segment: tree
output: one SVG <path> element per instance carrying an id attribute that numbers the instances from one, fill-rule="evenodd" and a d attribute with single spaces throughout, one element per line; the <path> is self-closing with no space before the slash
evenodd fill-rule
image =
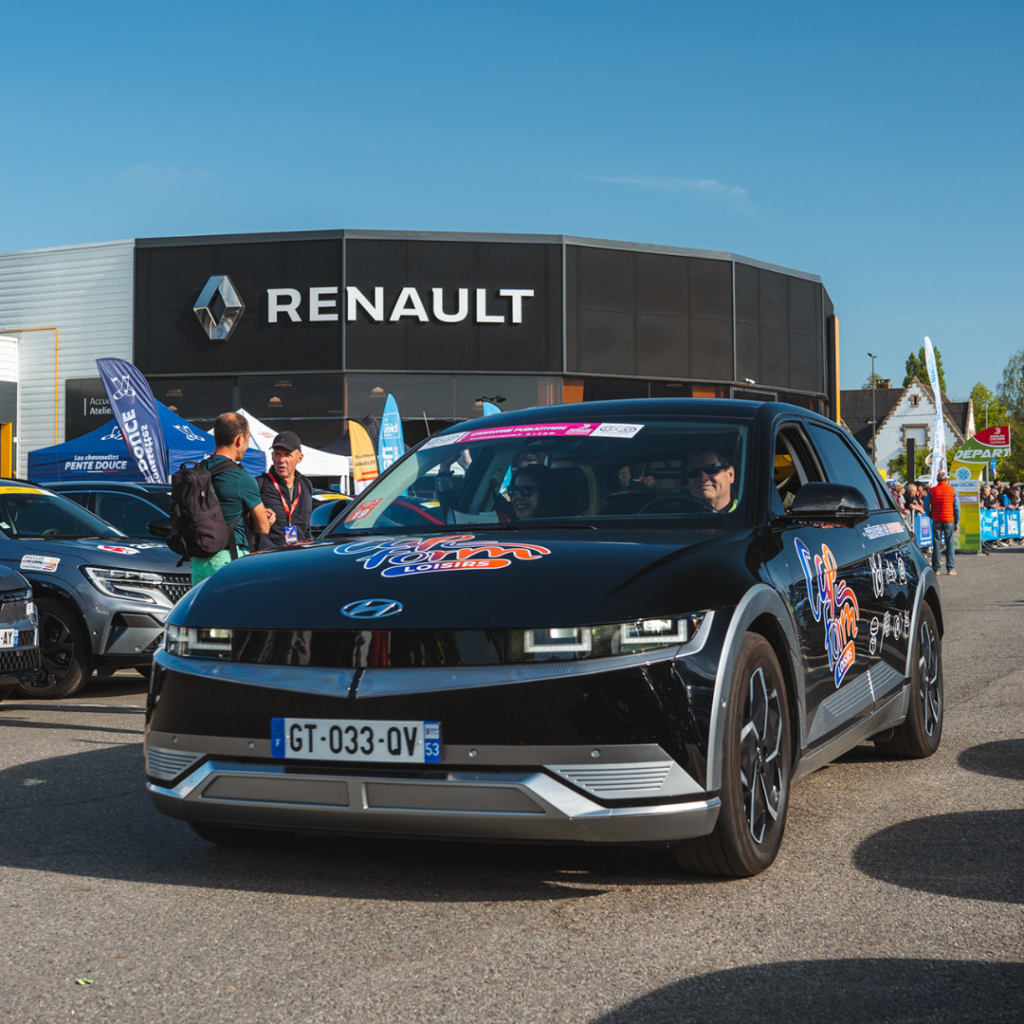
<path id="1" fill-rule="evenodd" d="M 915 376 L 924 383 L 930 384 L 930 377 L 928 373 L 925 348 L 922 344 L 917 353 L 911 353 L 908 357 L 906 363 L 906 375 L 903 382 L 903 387 L 907 387 Z M 940 388 L 944 396 L 948 394 L 941 354 L 938 348 L 935 348 L 935 359 Z"/>
<path id="2" fill-rule="evenodd" d="M 895 478 L 906 480 L 907 455 L 905 449 L 899 456 L 888 463 L 888 474 L 890 479 Z M 918 446 L 915 450 L 915 457 L 916 471 L 912 479 L 917 480 L 930 475 L 930 468 L 926 461 L 928 453 Z"/>
<path id="3" fill-rule="evenodd" d="M 973 403 L 974 416 L 976 431 L 989 427 L 1008 423 L 1009 419 L 1008 411 L 1002 401 L 994 395 L 988 387 L 979 381 L 972 390 L 970 397 Z"/>
<path id="4" fill-rule="evenodd" d="M 1024 417 L 1024 349 L 1011 357 L 1003 372 L 1003 379 L 998 389 L 999 397 L 1013 417 Z"/>
<path id="5" fill-rule="evenodd" d="M 869 375 L 867 379 L 862 386 L 862 389 L 867 390 L 872 390 L 881 385 L 881 382 L 887 380 L 876 373 Z"/>

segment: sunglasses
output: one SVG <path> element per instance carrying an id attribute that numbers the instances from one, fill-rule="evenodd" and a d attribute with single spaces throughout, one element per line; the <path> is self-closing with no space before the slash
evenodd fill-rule
<path id="1" fill-rule="evenodd" d="M 709 477 L 713 477 L 730 467 L 720 463 L 713 463 L 687 469 L 686 474 L 689 479 L 697 479 L 702 473 Z"/>
<path id="2" fill-rule="evenodd" d="M 518 495 L 527 498 L 531 498 L 538 492 L 539 488 L 535 486 L 525 485 L 520 486 L 512 486 L 508 488 L 507 492 L 509 496 L 513 498 Z"/>

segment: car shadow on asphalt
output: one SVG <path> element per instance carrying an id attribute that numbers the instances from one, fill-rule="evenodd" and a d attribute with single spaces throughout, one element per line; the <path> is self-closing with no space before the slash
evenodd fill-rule
<path id="1" fill-rule="evenodd" d="M 975 746 L 964 750 L 958 756 L 958 765 L 967 771 L 1013 780 L 1024 781 L 1024 739 L 1004 739 Z"/>
<path id="2" fill-rule="evenodd" d="M 869 876 L 898 886 L 947 896 L 1014 904 L 1024 904 L 1024 810 L 1011 809 L 951 813 L 914 819 L 891 826 L 876 833 L 862 842 L 854 853 L 854 866 Z"/>
<path id="3" fill-rule="evenodd" d="M 974 1021 L 996 1024 L 1019 1022 L 1024 998 L 1024 967 L 1021 963 L 882 958 L 778 962 L 725 970 L 677 982 L 649 993 L 595 1019 L 594 1024 L 677 1024 L 682 1021 L 714 1021 L 718 1024 L 756 1024 L 783 1021 L 827 1021 L 831 1024 L 874 1024 L 878 1022 L 928 1022 L 932 1024 L 962 1024 Z"/>
<path id="4" fill-rule="evenodd" d="M 310 835 L 283 849 L 257 850 L 219 848 L 196 837 L 185 823 L 158 814 L 144 791 L 142 743 L 123 743 L 26 763 L 0 771 L 0 864 L 20 868 L 136 882 L 345 898 L 446 902 L 535 901 L 585 898 L 627 886 L 714 886 L 728 883 L 684 875 L 675 865 L 667 848 L 630 847 L 539 846 Z"/>

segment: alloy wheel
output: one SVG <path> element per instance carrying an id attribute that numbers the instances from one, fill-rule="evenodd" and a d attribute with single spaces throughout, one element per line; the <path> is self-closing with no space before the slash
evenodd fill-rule
<path id="1" fill-rule="evenodd" d="M 754 842 L 761 845 L 778 817 L 782 802 L 783 769 L 781 753 L 782 731 L 782 716 L 777 688 L 769 682 L 762 667 L 758 667 L 749 679 L 740 738 L 740 777 L 747 823 Z"/>
<path id="2" fill-rule="evenodd" d="M 939 682 L 939 663 L 936 638 L 929 621 L 922 621 L 919 637 L 918 672 L 919 680 L 919 696 L 923 704 L 923 721 L 925 732 L 932 737 L 941 719 L 941 690 Z"/>
<path id="3" fill-rule="evenodd" d="M 51 612 L 41 612 L 39 626 L 40 654 L 42 665 L 55 682 L 61 682 L 73 666 L 75 661 L 74 637 L 63 619 Z"/>

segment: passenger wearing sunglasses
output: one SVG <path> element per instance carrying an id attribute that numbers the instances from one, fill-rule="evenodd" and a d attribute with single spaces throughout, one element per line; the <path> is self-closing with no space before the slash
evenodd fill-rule
<path id="1" fill-rule="evenodd" d="M 541 465 L 529 465 L 514 472 L 511 484 L 506 492 L 511 502 L 516 521 L 545 515 L 545 503 L 550 490 L 550 469 Z"/>
<path id="2" fill-rule="evenodd" d="M 715 512 L 732 511 L 738 503 L 732 496 L 732 485 L 735 479 L 735 470 L 728 455 L 723 452 L 712 450 L 695 453 L 689 457 L 686 471 L 690 492 L 693 496 L 707 502 Z"/>

